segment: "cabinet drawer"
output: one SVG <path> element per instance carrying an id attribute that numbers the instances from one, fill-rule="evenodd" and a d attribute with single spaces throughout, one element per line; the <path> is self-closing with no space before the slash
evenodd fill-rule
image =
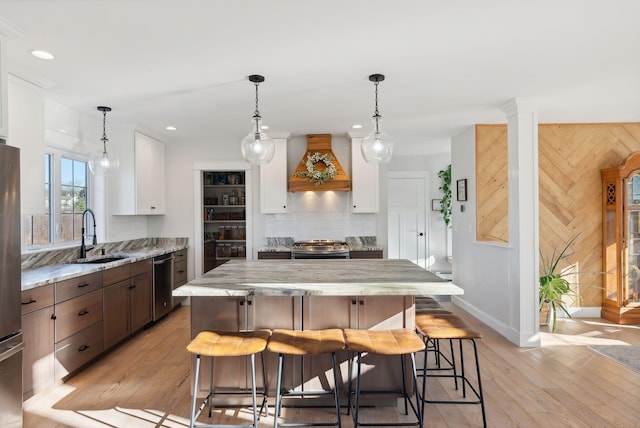
<path id="1" fill-rule="evenodd" d="M 383 258 L 383 251 L 381 250 L 370 250 L 365 251 L 350 251 L 349 256 L 352 259 L 379 259 Z"/>
<path id="2" fill-rule="evenodd" d="M 56 324 L 55 333 L 56 343 L 102 320 L 103 316 L 102 309 L 102 289 L 100 289 L 73 299 L 66 301 L 55 306 Z"/>
<path id="3" fill-rule="evenodd" d="M 152 258 L 151 258 L 140 261 L 131 264 L 131 269 L 130 276 L 133 277 L 148 272 L 152 271 L 153 262 Z"/>
<path id="4" fill-rule="evenodd" d="M 44 286 L 35 288 L 28 290 L 22 291 L 21 296 L 21 311 L 22 315 L 33 312 L 48 306 L 52 306 L 54 302 L 54 289 L 53 285 Z"/>
<path id="5" fill-rule="evenodd" d="M 187 249 L 181 249 L 183 250 L 176 251 L 174 254 L 174 262 L 176 263 L 187 260 Z"/>
<path id="6" fill-rule="evenodd" d="M 266 252 L 258 252 L 258 259 L 290 259 L 291 257 L 291 253 L 287 251 L 268 251 Z"/>
<path id="7" fill-rule="evenodd" d="M 55 284 L 55 303 L 63 302 L 70 299 L 96 290 L 102 287 L 102 272 L 96 272 L 91 274 L 85 275 L 67 280 L 61 281 Z"/>
<path id="8" fill-rule="evenodd" d="M 100 322 L 60 342 L 55 345 L 55 357 L 56 361 L 55 372 L 56 379 L 59 379 L 74 371 L 103 352 L 103 343 L 102 322 Z"/>
<path id="9" fill-rule="evenodd" d="M 131 274 L 131 264 L 126 264 L 120 266 L 104 270 L 103 273 L 103 286 L 107 287 L 106 286 L 120 282 L 130 278 Z"/>
<path id="10" fill-rule="evenodd" d="M 174 288 L 184 284 L 187 282 L 187 261 L 185 260 L 174 263 Z"/>

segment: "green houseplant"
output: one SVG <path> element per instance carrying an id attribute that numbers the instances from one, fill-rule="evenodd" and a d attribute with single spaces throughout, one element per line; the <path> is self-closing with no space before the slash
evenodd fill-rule
<path id="1" fill-rule="evenodd" d="M 552 331 L 555 331 L 558 310 L 562 310 L 570 319 L 571 316 L 563 299 L 564 296 L 572 296 L 575 300 L 579 300 L 580 296 L 572 287 L 573 284 L 566 278 L 572 275 L 576 275 L 575 266 L 571 265 L 563 269 L 559 265 L 573 255 L 572 247 L 579 235 L 576 235 L 566 243 L 562 249 L 558 251 L 558 245 L 554 246 L 551 256 L 547 258 L 540 252 L 539 296 L 539 310 L 541 313 L 541 324 L 544 311 L 550 311 Z M 581 272 L 581 274 L 587 274 L 591 273 L 602 274 L 605 272 Z"/>
<path id="2" fill-rule="evenodd" d="M 442 170 L 438 172 L 437 176 L 441 179 L 441 185 L 439 188 L 443 193 L 440 203 L 441 208 L 440 211 L 442 213 L 444 222 L 446 226 L 450 226 L 451 220 L 451 214 L 452 202 L 451 198 L 452 194 L 451 185 L 451 165 L 449 164 L 447 168 Z"/>

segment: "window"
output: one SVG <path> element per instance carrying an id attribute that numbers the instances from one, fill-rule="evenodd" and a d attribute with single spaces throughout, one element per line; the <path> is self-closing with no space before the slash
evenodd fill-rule
<path id="1" fill-rule="evenodd" d="M 48 244 L 52 242 L 52 219 L 51 210 L 52 206 L 51 199 L 52 198 L 51 185 L 52 154 L 46 153 L 44 156 L 44 202 L 45 212 L 40 214 L 29 214 L 25 215 L 25 235 L 25 244 L 29 247 Z"/>
<path id="2" fill-rule="evenodd" d="M 38 214 L 27 214 L 24 218 L 25 228 L 24 241 L 28 248 L 40 247 L 52 244 L 62 244 L 80 240 L 82 236 L 82 215 L 85 209 L 89 207 L 89 199 L 90 191 L 87 161 L 67 154 L 53 153 L 44 154 L 44 213 Z"/>
<path id="3" fill-rule="evenodd" d="M 60 188 L 59 195 L 60 209 L 60 242 L 73 241 L 82 239 L 82 216 L 84 211 L 87 207 L 87 170 L 87 162 L 61 157 L 60 172 Z"/>

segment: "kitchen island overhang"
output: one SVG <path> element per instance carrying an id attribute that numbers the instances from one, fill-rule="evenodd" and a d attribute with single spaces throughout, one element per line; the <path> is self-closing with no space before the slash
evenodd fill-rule
<path id="1" fill-rule="evenodd" d="M 415 295 L 446 296 L 463 294 L 463 289 L 407 260 L 371 259 L 292 259 L 288 260 L 245 260 L 228 262 L 176 289 L 173 295 L 177 297 L 191 297 L 191 339 L 203 330 L 236 331 L 266 329 L 317 330 L 331 328 L 385 329 L 415 328 Z M 284 376 L 284 387 L 289 389 L 316 390 L 327 387 L 334 388 L 332 370 L 328 360 L 322 356 L 306 356 L 295 359 Z M 367 370 L 362 379 L 362 389 L 396 391 L 402 386 L 402 377 L 396 360 L 369 354 L 366 358 Z M 246 362 L 223 358 L 215 364 L 215 385 L 228 390 L 245 390 L 248 380 Z M 338 354 L 340 389 L 344 395 L 349 383 L 349 351 L 343 351 Z M 268 390 L 274 396 L 277 356 L 267 352 L 265 357 Z M 379 397 L 369 403 L 376 405 L 395 405 L 395 397 Z M 207 394 L 208 382 L 201 381 L 198 390 L 199 397 Z M 292 399 L 288 405 L 311 405 L 310 398 L 302 400 Z M 205 366 L 201 370 L 201 380 L 208 378 L 209 369 Z M 410 373 L 405 373 L 405 381 L 410 384 Z M 224 401 L 213 401 L 218 404 L 229 404 Z M 261 376 L 257 376 L 260 389 Z"/>
<path id="2" fill-rule="evenodd" d="M 447 281 L 407 260 L 382 259 L 293 259 L 291 260 L 248 260 L 230 261 L 172 291 L 175 297 L 256 296 L 418 296 L 424 295 L 437 296 L 463 295 L 463 289 Z"/>

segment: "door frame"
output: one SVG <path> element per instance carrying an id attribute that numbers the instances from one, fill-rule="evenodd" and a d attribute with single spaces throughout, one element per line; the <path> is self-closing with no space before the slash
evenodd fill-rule
<path id="1" fill-rule="evenodd" d="M 389 171 L 387 174 L 387 190 L 389 187 L 389 180 L 394 179 L 394 180 L 401 179 L 422 179 L 424 182 L 424 189 L 425 193 L 424 198 L 424 204 L 423 208 L 424 212 L 424 222 L 423 226 L 425 235 L 424 248 L 425 257 L 428 258 L 430 253 L 430 241 L 431 237 L 430 222 L 430 211 L 428 208 L 431 200 L 427 197 L 429 194 L 429 171 Z M 389 197 L 387 194 L 387 247 L 389 247 L 390 240 L 389 219 L 389 212 L 390 206 L 389 201 Z"/>

